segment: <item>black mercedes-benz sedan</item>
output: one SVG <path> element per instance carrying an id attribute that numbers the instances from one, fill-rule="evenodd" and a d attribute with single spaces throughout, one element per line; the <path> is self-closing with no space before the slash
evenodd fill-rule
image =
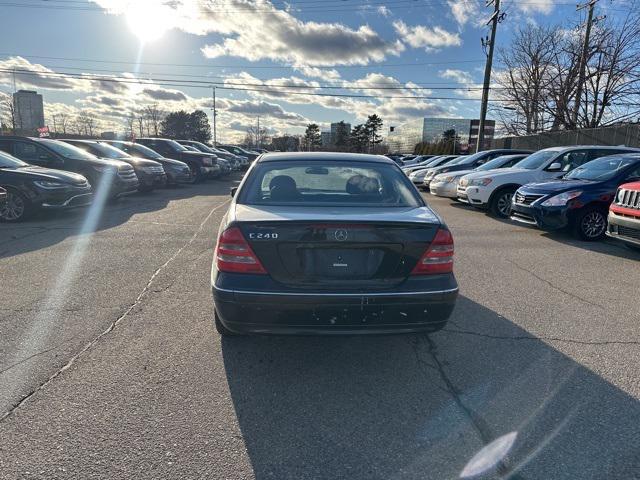
<path id="1" fill-rule="evenodd" d="M 339 334 L 435 331 L 444 327 L 454 307 L 459 289 L 453 273 L 453 237 L 442 219 L 428 207 L 416 189 L 393 161 L 383 156 L 337 153 L 270 153 L 261 156 L 250 169 L 238 188 L 232 190 L 233 199 L 220 227 L 211 276 L 216 328 L 221 335 L 256 333 L 292 334 Z"/>

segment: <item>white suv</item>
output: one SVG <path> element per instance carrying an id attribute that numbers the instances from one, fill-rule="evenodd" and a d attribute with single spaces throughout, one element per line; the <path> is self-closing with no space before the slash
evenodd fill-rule
<path id="1" fill-rule="evenodd" d="M 570 147 L 555 147 L 544 149 L 530 155 L 520 162 L 513 168 L 472 173 L 462 177 L 458 183 L 457 192 L 458 200 L 482 208 L 488 208 L 492 214 L 504 218 L 508 217 L 510 213 L 512 196 L 520 186 L 534 182 L 540 182 L 560 177 L 575 168 L 598 157 L 639 150 L 626 147 L 600 146 L 572 146 Z"/>

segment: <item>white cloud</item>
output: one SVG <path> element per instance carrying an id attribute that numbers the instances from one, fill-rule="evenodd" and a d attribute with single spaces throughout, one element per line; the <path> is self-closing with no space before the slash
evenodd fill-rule
<path id="1" fill-rule="evenodd" d="M 432 28 L 420 25 L 416 26 L 407 26 L 403 21 L 396 21 L 392 23 L 394 28 L 403 41 L 415 48 L 424 48 L 428 51 L 445 47 L 458 46 L 462 45 L 462 39 L 458 33 L 450 32 L 438 26 Z"/>
<path id="2" fill-rule="evenodd" d="M 464 26 L 468 23 L 471 23 L 475 25 L 482 25 L 486 21 L 482 18 L 481 11 L 476 0 L 461 1 L 459 0 L 447 0 L 452 14 L 459 26 Z"/>
<path id="3" fill-rule="evenodd" d="M 482 84 L 475 81 L 472 75 L 466 71 L 455 69 L 448 69 L 439 72 L 439 77 L 446 79 L 450 79 L 460 84 L 464 87 L 454 91 L 454 93 L 462 97 L 470 99 L 482 99 Z"/>
<path id="4" fill-rule="evenodd" d="M 192 0 L 183 0 L 161 4 L 154 4 L 154 8 L 167 10 L 163 16 L 173 19 L 172 27 L 191 33 L 201 35 L 217 33 L 224 37 L 223 42 L 207 45 L 201 50 L 208 59 L 226 55 L 244 58 L 254 61 L 265 59 L 289 62 L 298 65 L 333 65 L 356 64 L 362 65 L 383 60 L 390 55 L 397 55 L 405 49 L 400 41 L 386 41 L 367 25 L 351 28 L 339 23 L 316 22 L 299 20 L 288 11 L 278 9 L 269 0 L 228 0 L 223 3 Z M 92 0 L 112 13 L 126 13 L 129 0 Z"/>
<path id="5" fill-rule="evenodd" d="M 308 77 L 312 77 L 319 78 L 329 81 L 334 81 L 340 79 L 341 75 L 337 70 L 333 69 L 321 68 L 305 66 L 295 66 L 293 69 L 299 71 Z"/>
<path id="6" fill-rule="evenodd" d="M 380 6 L 378 6 L 377 11 L 380 15 L 384 17 L 389 17 L 387 16 L 391 15 L 391 12 L 386 6 L 382 5 Z"/>
<path id="7" fill-rule="evenodd" d="M 525 13 L 534 13 L 549 14 L 554 8 L 554 0 L 538 0 L 535 2 L 522 2 L 515 1 L 514 4 L 518 9 Z"/>

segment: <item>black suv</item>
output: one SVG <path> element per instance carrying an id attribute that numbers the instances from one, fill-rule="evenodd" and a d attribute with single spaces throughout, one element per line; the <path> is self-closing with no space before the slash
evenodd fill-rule
<path id="1" fill-rule="evenodd" d="M 161 164 L 167 177 L 167 185 L 176 185 L 180 183 L 193 183 L 195 178 L 192 174 L 188 165 L 184 162 L 169 158 L 164 157 L 155 151 L 141 144 L 126 141 L 117 140 L 101 141 L 100 142 L 111 145 L 118 149 L 123 151 L 134 157 L 152 160 Z"/>
<path id="2" fill-rule="evenodd" d="M 0 137 L 0 149 L 27 163 L 39 166 L 78 173 L 85 177 L 94 188 L 96 194 L 103 186 L 108 189 L 107 194 L 109 198 L 115 198 L 137 192 L 139 182 L 134 170 L 129 164 L 120 161 L 100 159 L 78 148 L 60 141 L 42 138 L 11 136 Z"/>
<path id="3" fill-rule="evenodd" d="M 181 161 L 187 164 L 191 170 L 197 182 L 201 181 L 207 178 L 218 177 L 221 173 L 221 168 L 217 163 L 217 159 L 214 155 L 190 151 L 185 147 L 172 139 L 154 138 L 138 138 L 135 142 L 146 146 L 163 156 Z"/>
<path id="4" fill-rule="evenodd" d="M 97 141 L 81 140 L 69 140 L 65 139 L 63 141 L 86 151 L 102 159 L 119 160 L 128 163 L 133 167 L 139 182 L 138 190 L 141 192 L 148 192 L 157 187 L 161 187 L 166 185 L 166 175 L 162 165 L 156 161 L 138 158 L 133 157 L 127 153 L 111 145 Z"/>
<path id="5" fill-rule="evenodd" d="M 93 197 L 89 183 L 84 177 L 78 174 L 34 166 L 28 164 L 4 152 L 0 152 L 0 221 L 15 222 L 26 219 L 37 210 L 50 209 L 65 209 L 89 205 L 92 201 Z"/>
<path id="6" fill-rule="evenodd" d="M 260 154 L 246 150 L 240 147 L 234 145 L 222 144 L 217 144 L 216 147 L 234 154 L 240 156 L 247 157 L 250 162 L 253 162 Z"/>

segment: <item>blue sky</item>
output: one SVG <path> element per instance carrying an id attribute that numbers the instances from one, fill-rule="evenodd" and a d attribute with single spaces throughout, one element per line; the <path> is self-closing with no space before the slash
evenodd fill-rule
<path id="1" fill-rule="evenodd" d="M 16 73 L 17 88 L 36 89 L 45 96 L 47 122 L 55 115 L 87 113 L 98 117 L 101 129 L 124 129 L 125 117 L 155 103 L 163 110 L 204 108 L 209 115 L 211 88 L 195 87 L 194 82 L 213 82 L 246 91 L 217 89 L 219 113 L 219 140 L 237 140 L 258 117 L 271 133 L 301 133 L 307 123 L 314 122 L 326 127 L 330 121 L 363 122 L 368 114 L 378 113 L 389 127 L 423 116 L 478 117 L 480 92 L 459 90 L 479 87 L 485 62 L 479 39 L 488 32 L 485 22 L 492 10 L 476 0 L 299 0 L 295 2 L 231 0 L 208 1 L 204 0 L 24 0 L 21 7 L 1 6 L 3 23 L 0 38 L 0 76 L 0 92 L 10 93 L 13 87 L 12 69 L 42 72 L 38 75 Z M 514 30 L 528 22 L 576 27 L 584 18 L 585 12 L 576 12 L 575 3 L 563 0 L 504 0 L 502 9 L 507 15 L 499 30 L 497 47 L 507 45 Z M 625 15 L 631 7 L 631 2 L 601 0 L 597 11 L 612 16 Z M 316 97 L 308 93 L 369 95 L 377 98 Z M 92 80 L 55 76 L 52 72 L 95 74 Z M 95 75 L 114 75 L 131 83 L 98 82 Z M 265 89 L 264 84 L 297 86 Z M 146 79 L 143 85 L 135 83 L 136 78 Z M 408 98 L 379 98 L 385 96 L 402 96 Z M 432 97 L 450 97 L 441 101 Z"/>

